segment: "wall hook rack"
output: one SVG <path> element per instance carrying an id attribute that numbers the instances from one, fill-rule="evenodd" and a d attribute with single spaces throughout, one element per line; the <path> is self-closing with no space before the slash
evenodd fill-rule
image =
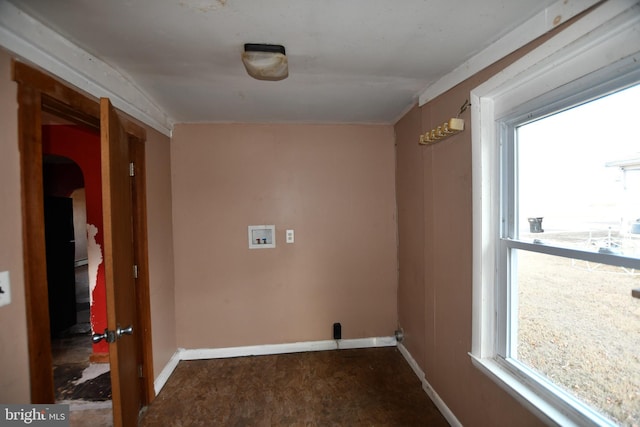
<path id="1" fill-rule="evenodd" d="M 442 125 L 435 128 L 421 135 L 420 136 L 420 145 L 430 145 L 440 141 L 447 137 L 458 133 L 464 129 L 464 119 L 458 118 L 452 118 L 447 122 L 443 123 Z"/>

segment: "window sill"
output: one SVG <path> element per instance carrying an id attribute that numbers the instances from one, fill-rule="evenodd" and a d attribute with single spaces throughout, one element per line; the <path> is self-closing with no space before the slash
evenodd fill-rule
<path id="1" fill-rule="evenodd" d="M 495 382 L 509 394 L 539 417 L 546 425 L 575 426 L 591 426 L 614 425 L 612 422 L 602 417 L 585 406 L 578 409 L 572 407 L 551 390 L 545 388 L 537 382 L 535 387 L 530 385 L 536 381 L 524 375 L 519 375 L 504 365 L 507 363 L 497 358 L 481 358 L 469 353 L 473 365 Z"/>

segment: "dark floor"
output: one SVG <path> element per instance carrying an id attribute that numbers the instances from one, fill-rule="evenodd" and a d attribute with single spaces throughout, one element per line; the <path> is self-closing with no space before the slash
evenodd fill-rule
<path id="1" fill-rule="evenodd" d="M 54 361 L 53 368 L 54 382 L 56 401 L 106 401 L 111 400 L 110 364 L 93 364 L 88 360 L 92 350 L 91 343 L 91 333 L 85 333 L 71 334 L 62 338 L 52 340 L 52 350 Z"/>
<path id="2" fill-rule="evenodd" d="M 86 265 L 76 268 L 76 298 L 77 324 L 61 333 L 51 341 L 53 361 L 53 370 L 56 402 L 70 404 L 70 427 L 113 427 L 111 397 L 110 368 L 109 364 L 90 363 L 89 358 L 92 352 L 89 299 L 89 282 Z"/>
<path id="3" fill-rule="evenodd" d="M 75 268 L 76 318 L 77 323 L 51 340 L 53 363 L 53 369 L 56 401 L 107 401 L 111 399 L 111 388 L 108 364 L 92 364 L 89 359 L 92 352 L 90 317 L 90 307 L 88 265 L 83 265 Z"/>
<path id="4" fill-rule="evenodd" d="M 331 351 L 180 362 L 160 393 L 142 416 L 140 426 L 289 426 L 293 425 L 316 426 L 448 426 L 447 422 L 424 392 L 417 377 L 395 347 Z"/>

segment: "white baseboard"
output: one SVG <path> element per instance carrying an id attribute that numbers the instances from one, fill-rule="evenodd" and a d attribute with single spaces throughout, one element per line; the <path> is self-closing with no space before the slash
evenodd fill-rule
<path id="1" fill-rule="evenodd" d="M 177 366 L 180 360 L 180 349 L 178 349 L 172 356 L 168 362 L 160 373 L 157 377 L 154 382 L 154 388 L 156 396 L 157 396 Z"/>
<path id="2" fill-rule="evenodd" d="M 190 360 L 224 358 L 279 354 L 318 351 L 392 346 L 396 346 L 396 341 L 394 337 L 376 337 L 360 339 L 315 341 L 291 343 L 249 346 L 225 348 L 185 349 L 180 349 L 180 360 Z"/>
<path id="3" fill-rule="evenodd" d="M 422 384 L 425 380 L 425 375 L 421 368 L 403 344 L 399 343 L 397 345 L 398 349 L 410 366 Z"/>
<path id="4" fill-rule="evenodd" d="M 387 347 L 393 347 L 397 345 L 396 337 L 371 337 L 373 338 L 354 339 L 342 340 L 338 341 L 337 349 L 353 349 L 364 348 Z"/>
<path id="5" fill-rule="evenodd" d="M 422 384 L 422 388 L 440 411 L 445 418 L 452 427 L 461 427 L 463 426 L 428 382 L 425 377 L 424 373 L 406 348 L 401 343 L 397 343 L 397 348 L 404 357 Z"/>
<path id="6" fill-rule="evenodd" d="M 181 360 L 193 360 L 240 357 L 317 351 L 381 347 L 392 347 L 397 345 L 395 337 L 373 337 L 371 338 L 317 341 L 277 344 L 222 348 L 178 349 L 158 376 L 154 382 L 154 388 L 157 395 Z"/>
<path id="7" fill-rule="evenodd" d="M 435 391 L 428 382 L 425 378 L 422 383 L 422 387 L 425 392 L 431 399 L 442 414 L 452 427 L 462 427 L 462 424 Z"/>

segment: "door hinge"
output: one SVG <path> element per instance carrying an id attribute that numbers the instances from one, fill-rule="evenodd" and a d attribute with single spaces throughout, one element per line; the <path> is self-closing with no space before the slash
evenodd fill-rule
<path id="1" fill-rule="evenodd" d="M 134 177 L 135 175 L 135 167 L 134 162 L 130 162 L 129 167 L 129 173 L 130 177 Z"/>
<path id="2" fill-rule="evenodd" d="M 138 279 L 138 267 L 139 266 L 135 265 L 133 267 L 133 275 L 134 279 Z"/>
<path id="3" fill-rule="evenodd" d="M 143 368 L 142 364 L 139 364 L 138 367 L 138 376 L 139 378 L 143 378 Z"/>

